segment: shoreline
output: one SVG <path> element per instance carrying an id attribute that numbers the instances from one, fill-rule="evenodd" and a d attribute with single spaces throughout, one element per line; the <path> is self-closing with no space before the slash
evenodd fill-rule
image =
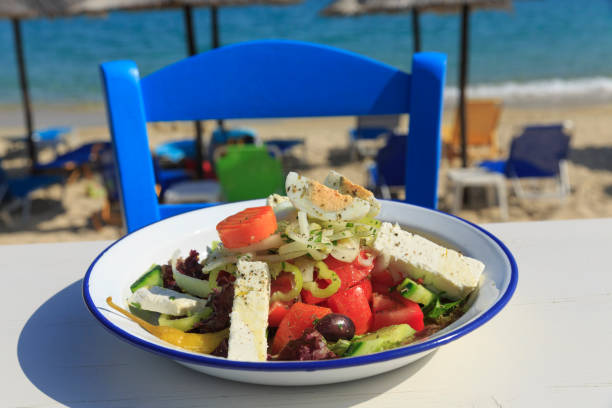
<path id="1" fill-rule="evenodd" d="M 604 105 L 612 103 L 612 74 L 589 77 L 578 77 L 564 78 L 560 77 L 540 78 L 525 80 L 513 79 L 496 82 L 481 82 L 469 83 L 466 93 L 467 99 L 497 99 L 502 101 L 506 107 L 527 107 L 541 109 L 560 107 L 573 107 L 597 105 Z M 37 102 L 35 97 L 31 106 L 36 115 L 46 119 L 49 113 L 60 114 L 97 114 L 103 117 L 106 114 L 101 92 L 98 99 L 69 100 L 44 100 Z M 11 126 L 15 121 L 12 116 L 23 116 L 19 93 L 18 100 L 9 101 L 0 101 L 0 126 Z M 456 85 L 447 83 L 444 92 L 445 108 L 451 109 L 455 107 L 458 96 L 458 89 Z M 78 121 L 72 121 L 79 125 L 86 124 Z"/>
<path id="2" fill-rule="evenodd" d="M 67 104 L 60 103 L 56 104 L 34 104 L 32 110 L 35 128 L 43 128 L 57 126 L 71 126 L 75 128 L 88 127 L 107 126 L 106 110 L 103 103 L 74 103 Z M 591 109 L 600 109 L 612 105 L 612 98 L 605 100 L 579 100 L 569 99 L 560 101 L 532 102 L 508 102 L 502 99 L 503 109 L 514 111 L 535 111 L 552 112 Z M 13 132 L 20 132 L 25 126 L 24 113 L 20 104 L 0 104 L 0 135 L 5 134 L 9 128 Z M 457 109 L 456 95 L 445 95 L 444 112 L 445 119 Z M 272 122 L 299 119 L 301 118 L 270 118 L 268 119 L 243 119 L 230 121 L 236 123 L 251 122 L 255 123 Z M 472 96 L 468 94 L 468 98 L 479 99 L 501 99 L 488 96 Z"/>
<path id="3" fill-rule="evenodd" d="M 511 195 L 509 201 L 509 221 L 524 221 L 612 217 L 612 103 L 601 104 L 562 106 L 547 106 L 540 108 L 504 106 L 497 131 L 502 159 L 507 154 L 509 142 L 525 125 L 555 123 L 571 120 L 574 124 L 569 161 L 569 170 L 572 193 L 563 204 L 557 200 L 521 201 Z M 82 178 L 62 189 L 58 187 L 34 193 L 31 218 L 26 223 L 11 229 L 0 223 L 0 244 L 115 239 L 122 235 L 118 227 L 106 226 L 100 231 L 94 230 L 91 223 L 91 215 L 102 208 L 105 199 L 99 194 L 101 185 L 98 179 Z M 275 119 L 228 121 L 228 126 L 250 126 L 263 140 L 277 138 L 305 138 L 306 150 L 296 149 L 287 164 L 287 169 L 294 169 L 308 176 L 322 181 L 331 167 L 360 184 L 366 183 L 366 161 L 351 161 L 348 151 L 348 132 L 355 124 L 355 117 L 328 117 L 324 118 Z M 69 110 L 57 107 L 35 110 L 35 122 L 39 127 L 54 125 L 72 125 L 74 129 L 73 147 L 93 140 L 110 140 L 103 106 Z M 149 139 L 152 146 L 168 140 L 189 138 L 194 133 L 191 123 L 170 122 L 149 125 Z M 477 224 L 500 221 L 498 207 L 486 207 L 484 194 L 478 194 L 471 206 L 460 211 L 457 215 Z M 23 134 L 21 110 L 3 110 L 0 106 L 0 136 Z M 439 190 L 440 210 L 449 212 L 453 193 L 446 185 L 445 173 L 450 164 L 442 161 Z M 3 166 L 11 173 L 27 169 L 26 154 L 12 154 L 14 158 L 4 157 Z M 451 124 L 455 110 L 447 108 L 444 115 L 444 124 Z M 216 125 L 214 121 L 205 121 L 205 141 L 209 138 L 210 132 Z M 41 153 L 41 162 L 53 159 L 52 151 Z M 5 139 L 0 137 L 0 149 L 8 152 Z M 400 129 L 407 130 L 407 116 L 400 121 Z M 3 119 L 12 115 L 13 125 L 9 126 Z M 19 221 L 19 213 L 15 213 L 15 219 Z"/>

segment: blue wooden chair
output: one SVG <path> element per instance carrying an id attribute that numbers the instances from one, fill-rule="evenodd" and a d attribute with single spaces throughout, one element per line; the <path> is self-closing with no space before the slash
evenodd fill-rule
<path id="1" fill-rule="evenodd" d="M 134 62 L 116 61 L 101 65 L 110 126 L 120 182 L 120 194 L 125 221 L 129 232 L 169 216 L 215 204 L 159 204 L 154 187 L 154 174 L 147 136 L 146 122 L 220 119 L 373 115 L 410 113 L 410 136 L 406 153 L 406 201 L 431 208 L 437 207 L 437 190 L 440 153 L 440 128 L 446 59 L 442 53 L 420 53 L 413 56 L 412 75 L 357 54 L 330 47 L 295 41 L 266 40 L 241 43 L 224 47 L 185 59 L 142 78 Z"/>

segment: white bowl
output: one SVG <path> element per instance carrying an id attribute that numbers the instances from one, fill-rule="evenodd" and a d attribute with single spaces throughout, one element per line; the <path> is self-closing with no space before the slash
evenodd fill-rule
<path id="1" fill-rule="evenodd" d="M 129 296 L 129 285 L 154 263 L 166 263 L 178 248 L 184 256 L 193 248 L 205 254 L 205 248 L 218 237 L 214 226 L 222 219 L 245 208 L 265 204 L 262 199 L 212 207 L 186 213 L 160 221 L 125 236 L 108 247 L 93 261 L 84 278 L 83 295 L 87 306 L 93 315 L 110 331 L 124 340 L 143 349 L 168 357 L 188 367 L 217 377 L 251 383 L 275 385 L 305 385 L 326 384 L 363 378 L 392 370 L 421 358 L 438 347 L 469 333 L 488 321 L 504 307 L 514 292 L 518 278 L 517 266 L 509 250 L 495 237 L 483 229 L 466 221 L 444 213 L 398 202 L 383 201 L 379 219 L 400 224 L 405 228 L 422 234 L 459 250 L 466 255 L 481 260 L 486 266 L 481 287 L 472 305 L 460 319 L 423 341 L 410 345 L 369 355 L 331 360 L 297 362 L 240 362 L 189 352 L 164 342 L 147 332 L 135 323 L 110 309 L 105 300 L 109 295 L 120 305 Z"/>

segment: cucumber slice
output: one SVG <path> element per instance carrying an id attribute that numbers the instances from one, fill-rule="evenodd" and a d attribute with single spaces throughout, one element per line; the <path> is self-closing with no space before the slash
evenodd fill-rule
<path id="1" fill-rule="evenodd" d="M 171 261 L 172 272 L 173 278 L 178 286 L 187 293 L 202 298 L 207 298 L 211 291 L 209 280 L 203 280 L 182 274 L 177 269 L 177 262 L 179 251 L 177 250 L 174 254 Z"/>
<path id="2" fill-rule="evenodd" d="M 196 323 L 210 316 L 212 312 L 212 308 L 206 307 L 201 311 L 189 316 L 177 319 L 172 319 L 170 315 L 162 314 L 159 317 L 158 322 L 159 326 L 172 327 L 185 332 L 189 330 L 193 329 Z"/>
<path id="3" fill-rule="evenodd" d="M 140 308 L 135 305 L 129 305 L 128 307 L 130 312 L 137 317 L 141 318 L 147 322 L 154 325 L 158 325 L 158 320 L 161 313 L 145 310 Z"/>
<path id="4" fill-rule="evenodd" d="M 343 339 L 339 339 L 337 342 L 329 345 L 330 350 L 336 354 L 337 356 L 342 357 L 351 345 L 351 341 Z"/>
<path id="5" fill-rule="evenodd" d="M 382 328 L 375 332 L 366 335 L 352 341 L 351 344 L 342 357 L 365 355 L 394 348 L 406 343 L 414 335 L 415 331 L 412 327 L 407 324 L 400 324 Z"/>
<path id="6" fill-rule="evenodd" d="M 430 291 L 423 286 L 408 278 L 405 278 L 404 281 L 397 286 L 396 289 L 403 297 L 417 303 L 421 304 L 426 307 L 432 303 L 436 298 L 435 294 Z"/>
<path id="7" fill-rule="evenodd" d="M 158 286 L 163 287 L 162 271 L 160 265 L 153 264 L 147 272 L 146 272 L 133 283 L 130 287 L 132 293 L 143 287 L 147 288 L 153 286 Z"/>
<path id="8" fill-rule="evenodd" d="M 207 298 L 211 291 L 209 281 L 205 280 L 198 279 L 182 274 L 177 271 L 173 271 L 173 277 L 180 288 L 189 294 L 203 298 Z"/>

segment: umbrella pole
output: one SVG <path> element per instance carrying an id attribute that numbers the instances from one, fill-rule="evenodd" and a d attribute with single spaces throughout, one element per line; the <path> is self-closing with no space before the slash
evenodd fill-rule
<path id="1" fill-rule="evenodd" d="M 420 25 L 420 11 L 416 8 L 412 8 L 412 18 L 413 40 L 413 53 L 417 53 L 421 51 Z"/>
<path id="2" fill-rule="evenodd" d="M 461 11 L 461 39 L 460 60 L 459 83 L 459 119 L 461 142 L 461 153 L 462 167 L 467 167 L 467 125 L 466 98 L 465 94 L 467 79 L 467 73 L 468 63 L 467 58 L 469 43 L 469 15 L 470 11 L 468 5 L 463 5 Z"/>
<path id="3" fill-rule="evenodd" d="M 197 51 L 193 22 L 192 7 L 190 6 L 183 6 L 186 31 L 186 39 L 188 47 L 188 52 L 190 56 L 196 55 Z M 203 131 L 201 121 L 197 120 L 194 123 L 196 135 L 196 172 L 198 180 L 203 178 L 203 157 L 202 153 L 203 147 L 203 136 L 202 138 Z"/>
<path id="4" fill-rule="evenodd" d="M 19 19 L 12 19 L 12 23 L 14 34 L 15 48 L 17 60 L 23 107 L 27 131 L 27 141 L 32 170 L 33 172 L 37 164 L 37 155 L 36 146 L 33 139 L 33 122 L 31 105 L 28 86 L 23 48 L 23 44 L 21 32 L 21 25 Z"/>
<path id="5" fill-rule="evenodd" d="M 211 24 L 211 32 L 212 44 L 212 48 L 218 48 L 220 45 L 219 35 L 218 22 L 218 10 L 217 6 L 211 6 L 210 8 Z"/>
<path id="6" fill-rule="evenodd" d="M 218 6 L 210 6 L 211 28 L 211 41 L 212 39 L 211 49 L 215 49 L 220 47 L 220 41 L 218 21 Z M 222 130 L 224 130 L 224 125 L 223 120 L 217 120 L 218 127 Z"/>

